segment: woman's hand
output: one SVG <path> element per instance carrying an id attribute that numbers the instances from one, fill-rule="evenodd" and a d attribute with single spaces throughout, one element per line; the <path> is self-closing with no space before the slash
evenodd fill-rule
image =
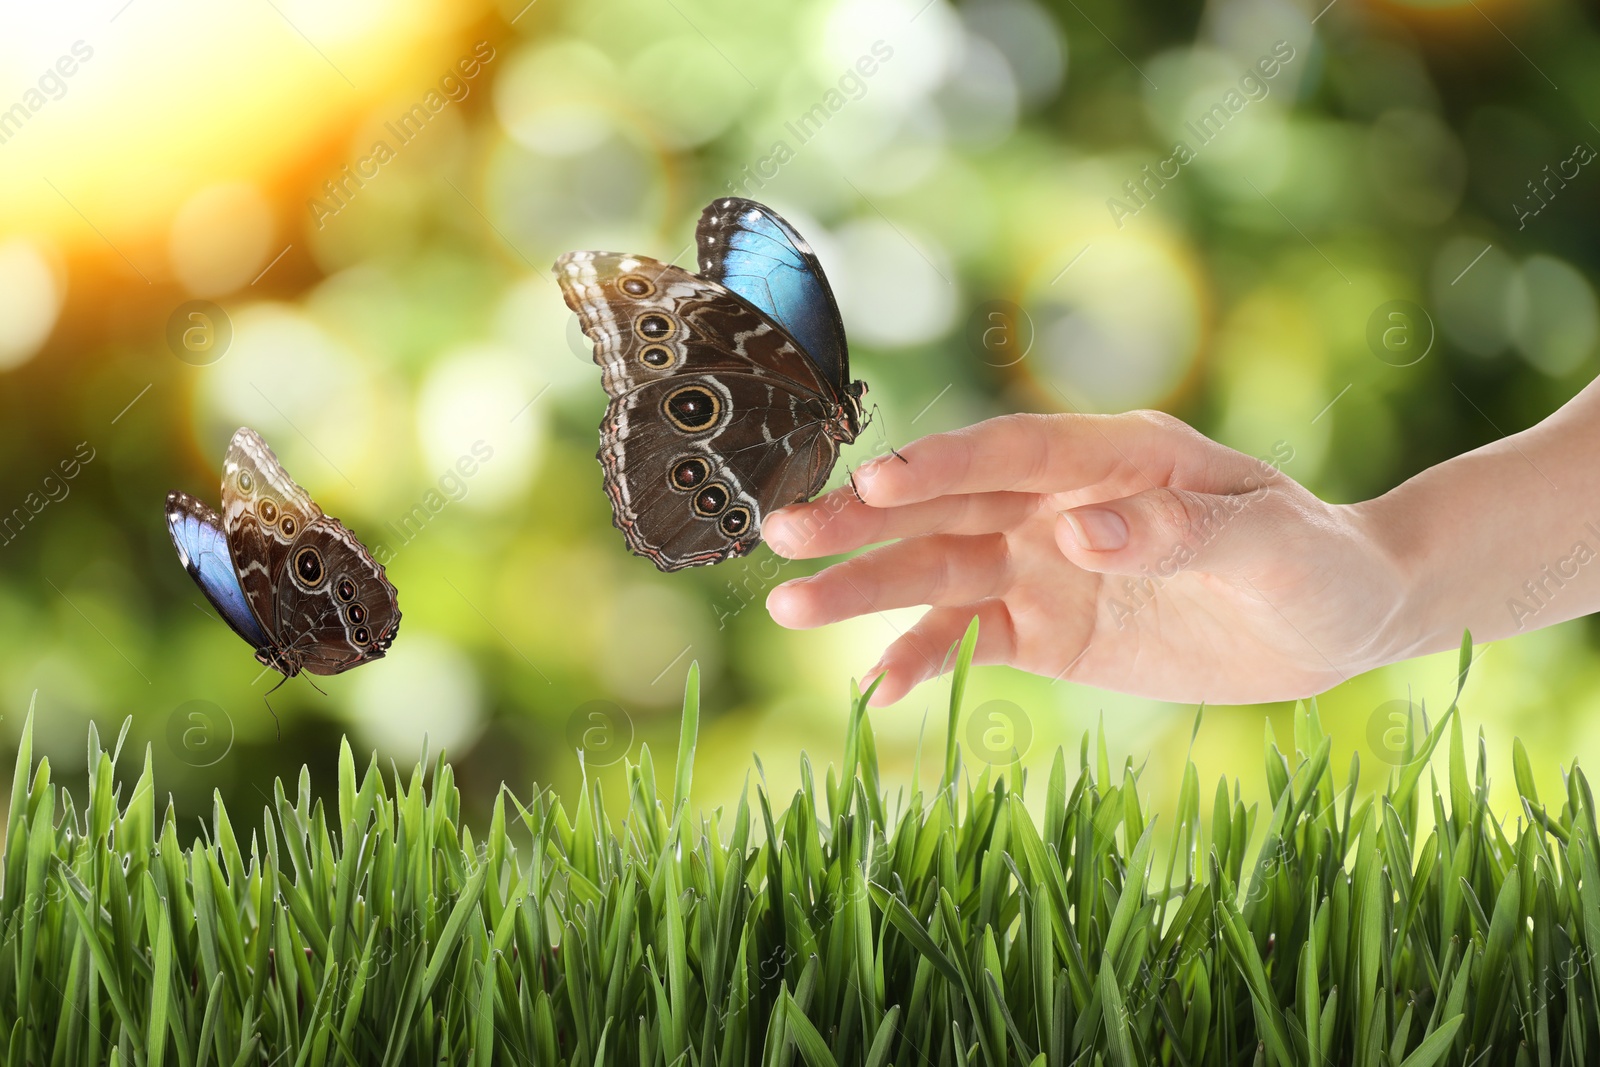
<path id="1" fill-rule="evenodd" d="M 1014 415 L 922 439 L 855 472 L 855 486 L 774 513 L 764 522 L 764 538 L 781 556 L 811 558 L 888 544 L 772 590 L 766 604 L 775 621 L 789 628 L 809 628 L 892 608 L 927 605 L 932 609 L 890 646 L 865 678 L 885 675 L 873 703 L 888 704 L 949 667 L 948 653 L 975 614 L 981 621 L 977 661 L 1010 664 L 1035 673 L 1172 701 L 1234 704 L 1305 697 L 1395 658 L 1405 643 L 1397 620 L 1406 597 L 1401 569 L 1369 528 L 1370 508 L 1325 504 L 1278 469 L 1293 452 L 1259 460 L 1223 447 L 1169 415 L 1140 412 L 1114 416 Z"/>

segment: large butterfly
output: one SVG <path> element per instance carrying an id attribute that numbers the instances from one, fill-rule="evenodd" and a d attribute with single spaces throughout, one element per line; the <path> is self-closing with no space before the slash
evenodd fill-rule
<path id="1" fill-rule="evenodd" d="M 600 459 L 616 525 L 632 550 L 665 571 L 719 562 L 748 553 L 760 542 L 761 521 L 771 510 L 813 497 L 827 480 L 841 448 L 861 433 L 863 382 L 850 380 L 844 326 L 817 257 L 795 230 L 770 208 L 747 199 L 727 198 L 707 206 L 697 228 L 700 274 L 637 255 L 587 251 L 566 253 L 554 266 L 564 297 L 591 340 L 610 402 L 600 427 Z"/>
<path id="2" fill-rule="evenodd" d="M 199 500 L 176 490 L 166 496 L 166 519 L 173 544 L 184 567 L 227 624 L 256 650 L 256 660 L 290 678 L 303 671 L 323 675 L 337 674 L 386 654 L 401 620 L 396 590 L 359 540 L 337 520 L 325 514 L 287 474 L 263 439 L 248 427 L 234 434 L 225 458 L 222 488 L 223 517 Z"/>

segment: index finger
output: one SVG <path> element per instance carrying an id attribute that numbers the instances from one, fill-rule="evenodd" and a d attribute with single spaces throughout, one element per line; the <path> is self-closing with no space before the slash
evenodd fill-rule
<path id="1" fill-rule="evenodd" d="M 999 492 L 1059 493 L 1096 488 L 1113 498 L 1175 483 L 1202 492 L 1231 492 L 1255 461 L 1211 441 L 1170 415 L 1143 411 L 1116 415 L 1024 414 L 1001 416 L 958 430 L 924 437 L 898 450 L 904 461 L 894 455 L 877 457 L 854 472 L 855 485 L 863 501 L 875 507 L 901 506 L 947 495 Z"/>

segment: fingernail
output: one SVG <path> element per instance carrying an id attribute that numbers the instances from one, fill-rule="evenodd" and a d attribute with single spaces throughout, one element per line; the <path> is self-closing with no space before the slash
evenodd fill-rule
<path id="1" fill-rule="evenodd" d="M 1070 528 L 1074 541 L 1082 548 L 1093 551 L 1113 551 L 1125 547 L 1128 541 L 1128 529 L 1126 523 L 1117 512 L 1102 508 L 1088 507 L 1059 513 Z"/>

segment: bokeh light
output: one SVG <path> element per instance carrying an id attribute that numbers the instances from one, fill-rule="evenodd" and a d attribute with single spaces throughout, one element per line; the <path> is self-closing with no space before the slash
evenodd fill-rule
<path id="1" fill-rule="evenodd" d="M 187 292 L 199 296 L 222 295 L 242 287 L 257 277 L 272 253 L 271 242 L 275 229 L 271 206 L 259 190 L 246 183 L 233 183 L 205 188 L 189 199 L 176 213 L 169 241 L 169 254 L 174 275 Z"/>
<path id="2" fill-rule="evenodd" d="M 34 243 L 17 237 L 0 244 L 0 370 L 12 368 L 31 358 L 45 342 L 54 327 L 63 302 L 63 280 L 58 277 L 57 271 Z"/>

